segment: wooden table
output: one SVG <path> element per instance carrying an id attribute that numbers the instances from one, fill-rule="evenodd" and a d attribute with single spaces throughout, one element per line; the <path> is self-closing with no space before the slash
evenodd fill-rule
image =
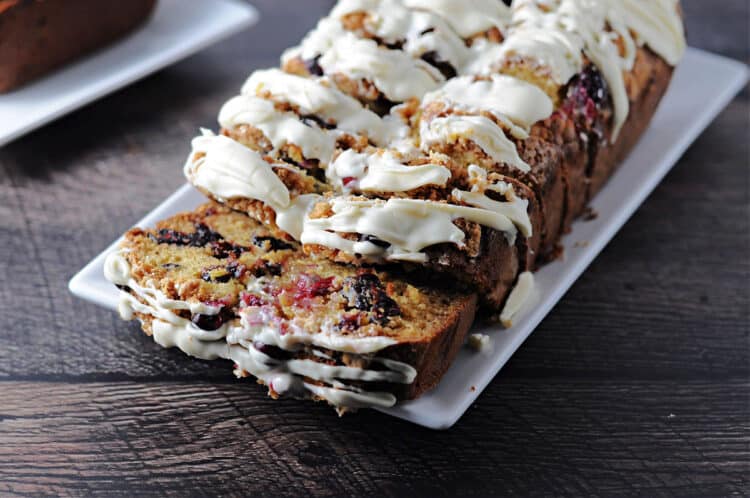
<path id="1" fill-rule="evenodd" d="M 282 49 L 296 42 L 331 2 L 322 0 L 254 0 L 264 15 L 259 26 L 64 118 L 0 150 L 0 495 L 205 495 L 212 494 L 315 495 L 599 495 L 692 496 L 750 494 L 750 450 L 748 332 L 750 297 L 748 189 L 748 94 L 741 95 L 706 132 L 452 430 L 436 433 L 368 410 L 342 419 L 322 404 L 270 400 L 261 386 L 234 380 L 227 366 L 190 359 L 175 350 L 165 351 L 113 313 L 73 298 L 65 287 L 70 276 L 183 182 L 181 165 L 199 125 L 213 125 L 217 111 L 253 68 L 275 65 Z M 747 61 L 747 0 L 685 1 L 692 44 Z"/>

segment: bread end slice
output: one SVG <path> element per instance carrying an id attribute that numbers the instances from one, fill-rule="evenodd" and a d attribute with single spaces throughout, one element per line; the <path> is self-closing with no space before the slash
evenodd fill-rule
<path id="1" fill-rule="evenodd" d="M 128 232 L 120 251 L 108 259 L 106 276 L 122 290 L 121 315 L 126 319 L 138 318 L 144 331 L 164 347 L 177 347 L 192 356 L 209 360 L 223 358 L 234 362 L 234 372 L 240 377 L 255 375 L 273 397 L 285 395 L 325 400 L 343 410 L 368 406 L 389 407 L 399 399 L 414 399 L 437 385 L 464 342 L 474 317 L 477 295 L 460 287 L 447 288 L 401 273 L 342 265 L 306 256 L 296 244 L 276 238 L 267 228 L 247 216 L 211 202 L 194 211 L 169 218 L 150 230 L 134 229 Z"/>

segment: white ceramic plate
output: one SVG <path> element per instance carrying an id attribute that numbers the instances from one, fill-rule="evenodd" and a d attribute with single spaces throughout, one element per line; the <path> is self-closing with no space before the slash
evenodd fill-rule
<path id="1" fill-rule="evenodd" d="M 464 348 L 437 388 L 418 400 L 402 403 L 384 412 L 430 428 L 443 429 L 451 427 L 474 401 L 512 355 L 559 300 L 677 161 L 688 147 L 746 83 L 749 72 L 744 64 L 696 50 L 690 49 L 676 73 L 671 87 L 650 127 L 637 147 L 591 205 L 598 214 L 596 220 L 576 223 L 571 234 L 563 238 L 566 258 L 543 267 L 536 275 L 537 289 L 532 303 L 523 310 L 511 329 L 491 328 L 480 331 L 491 336 L 494 348 L 489 352 L 477 353 Z M 118 290 L 103 278 L 103 261 L 116 242 L 77 274 L 70 282 L 70 289 L 75 295 L 111 309 L 116 309 Z M 185 210 L 190 210 L 206 200 L 196 191 L 186 184 L 137 224 L 142 227 L 153 226 L 156 221 Z M 576 246 L 575 241 L 588 241 L 586 247 Z"/>
<path id="2" fill-rule="evenodd" d="M 10 93 L 0 95 L 0 146 L 5 144 L 59 117 L 169 65 L 254 24 L 258 18 L 257 12 L 252 6 L 237 0 L 159 0 L 156 10 L 148 21 L 127 37 L 41 79 Z"/>

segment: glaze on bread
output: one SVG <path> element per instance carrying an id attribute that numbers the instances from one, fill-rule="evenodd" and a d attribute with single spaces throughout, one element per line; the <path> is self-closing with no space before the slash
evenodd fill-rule
<path id="1" fill-rule="evenodd" d="M 120 315 L 126 319 L 139 319 L 145 332 L 164 347 L 177 347 L 189 355 L 210 360 L 220 358 L 233 361 L 237 377 L 253 376 L 266 385 L 273 398 L 284 395 L 325 400 L 341 410 L 369 406 L 390 407 L 399 399 L 413 399 L 436 385 L 464 342 L 476 310 L 476 295 L 469 290 L 437 290 L 445 285 L 423 283 L 398 272 L 353 267 L 313 259 L 301 252 L 299 244 L 278 239 L 261 223 L 218 204 L 207 204 L 190 213 L 181 214 L 158 223 L 153 230 L 133 229 L 127 233 L 119 251 L 107 257 L 106 276 L 121 289 Z"/>
<path id="2" fill-rule="evenodd" d="M 559 241 L 646 128 L 686 45 L 677 0 L 517 0 L 509 7 L 495 0 L 464 2 L 456 0 L 342 0 L 299 45 L 282 55 L 282 70 L 256 71 L 242 88 L 242 95 L 227 103 L 220 114 L 221 136 L 206 132 L 196 139 L 184 173 L 205 194 L 251 215 L 302 242 L 307 252 L 351 263 L 416 265 L 473 283 L 486 307 L 500 312 L 518 276 L 555 256 Z M 275 188 L 276 200 L 238 184 L 257 186 L 259 181 Z"/>

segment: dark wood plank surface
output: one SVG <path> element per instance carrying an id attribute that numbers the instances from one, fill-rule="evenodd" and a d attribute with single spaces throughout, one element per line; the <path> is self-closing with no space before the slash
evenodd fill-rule
<path id="1" fill-rule="evenodd" d="M 748 177 L 748 92 L 740 95 L 698 141 L 453 429 L 436 433 L 369 411 L 340 419 L 327 407 L 292 401 L 273 402 L 251 382 L 235 382 L 225 364 L 198 361 L 161 348 L 110 312 L 73 298 L 65 287 L 70 276 L 182 183 L 181 166 L 198 125 L 213 125 L 220 104 L 234 93 L 251 69 L 275 65 L 281 50 L 297 41 L 332 3 L 327 0 L 255 0 L 263 15 L 261 25 L 70 115 L 0 150 L 0 495 L 272 495 L 530 495 L 721 496 L 750 494 L 750 223 Z M 684 1 L 692 44 L 748 62 L 747 0 Z"/>

